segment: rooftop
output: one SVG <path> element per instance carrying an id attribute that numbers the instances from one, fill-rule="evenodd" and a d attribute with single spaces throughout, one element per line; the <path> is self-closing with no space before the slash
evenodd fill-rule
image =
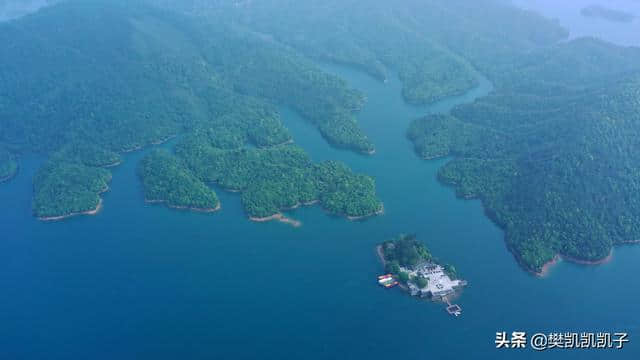
<path id="1" fill-rule="evenodd" d="M 413 276 L 421 276 L 428 279 L 428 283 L 427 287 L 423 289 L 418 289 L 414 284 L 410 284 L 409 288 L 415 296 L 418 292 L 424 295 L 429 293 L 433 296 L 444 296 L 454 292 L 455 288 L 465 284 L 460 280 L 453 280 L 445 273 L 443 268 L 439 265 L 429 263 L 425 263 L 418 266 L 414 269 L 401 268 L 401 270 L 406 272 Z"/>

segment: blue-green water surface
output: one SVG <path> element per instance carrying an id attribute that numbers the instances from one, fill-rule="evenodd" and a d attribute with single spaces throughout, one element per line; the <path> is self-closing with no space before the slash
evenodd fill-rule
<path id="1" fill-rule="evenodd" d="M 282 109 L 284 119 L 297 141 L 316 160 L 339 159 L 358 171 L 375 176 L 386 214 L 358 223 L 330 216 L 318 207 L 301 208 L 287 214 L 303 222 L 299 229 L 280 223 L 252 223 L 244 216 L 238 195 L 218 190 L 224 209 L 212 214 L 184 212 L 144 203 L 136 170 L 137 163 L 147 150 L 127 155 L 124 164 L 114 169 L 111 191 L 104 195 L 104 209 L 98 216 L 77 218 L 55 223 L 41 223 L 31 216 L 32 177 L 41 160 L 34 157 L 23 158 L 21 171 L 15 180 L 0 186 L 0 359 L 432 359 L 571 358 L 575 359 L 636 358 L 640 355 L 640 282 L 634 275 L 640 272 L 640 246 L 616 247 L 613 262 L 595 268 L 560 262 L 545 279 L 536 278 L 521 269 L 504 245 L 503 232 L 485 217 L 480 201 L 457 200 L 452 190 L 437 183 L 436 171 L 446 160 L 424 161 L 415 156 L 404 134 L 411 119 L 430 112 L 443 112 L 460 102 L 469 102 L 491 90 L 486 80 L 472 93 L 424 108 L 410 107 L 402 101 L 397 78 L 384 85 L 356 71 L 325 65 L 368 96 L 368 101 L 359 117 L 363 127 L 377 146 L 377 155 L 368 157 L 330 148 L 313 127 L 288 109 Z M 453 263 L 470 284 L 457 301 L 464 310 L 460 318 L 449 317 L 442 305 L 416 300 L 396 289 L 386 290 L 377 286 L 375 277 L 382 271 L 373 247 L 378 243 L 401 232 L 415 232 L 440 259 Z M 551 350 L 541 354 L 527 350 L 495 350 L 495 331 L 520 331 L 537 332 L 630 331 L 631 341 L 624 350 L 581 351 Z"/>

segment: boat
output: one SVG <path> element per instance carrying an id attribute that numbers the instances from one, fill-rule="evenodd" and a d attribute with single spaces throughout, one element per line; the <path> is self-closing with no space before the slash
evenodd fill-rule
<path id="1" fill-rule="evenodd" d="M 392 283 L 388 283 L 383 286 L 386 288 L 391 288 L 396 286 L 397 284 L 398 286 L 398 281 L 393 281 Z"/>
<path id="2" fill-rule="evenodd" d="M 386 275 L 382 275 L 378 276 L 379 281 L 380 280 L 388 278 L 390 278 L 394 275 L 390 274 L 384 274 Z"/>

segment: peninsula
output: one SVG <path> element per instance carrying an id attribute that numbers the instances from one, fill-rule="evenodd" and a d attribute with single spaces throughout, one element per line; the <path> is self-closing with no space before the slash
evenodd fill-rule
<path id="1" fill-rule="evenodd" d="M 243 146 L 228 148 L 209 137 L 201 134 L 191 133 L 175 146 L 175 154 L 165 150 L 155 150 L 143 159 L 139 169 L 147 202 L 162 202 L 171 207 L 216 211 L 219 207 L 219 201 L 215 192 L 208 184 L 215 184 L 224 189 L 240 194 L 244 209 L 250 220 L 258 222 L 277 221 L 297 227 L 301 226 L 301 222 L 286 217 L 281 212 L 297 208 L 302 205 L 309 206 L 317 203 L 330 213 L 352 219 L 359 219 L 381 214 L 383 205 L 376 195 L 374 178 L 355 173 L 344 164 L 332 161 L 315 164 L 299 146 L 289 144 L 258 148 L 251 148 Z"/>
<path id="2" fill-rule="evenodd" d="M 375 180 L 370 176 L 355 173 L 343 163 L 335 161 L 313 162 L 307 153 L 301 148 L 293 144 L 279 145 L 266 148 L 252 148 L 244 146 L 224 148 L 212 138 L 196 134 L 192 134 L 176 145 L 175 154 L 186 166 L 184 170 L 204 183 L 215 184 L 224 189 L 232 189 L 240 194 L 244 210 L 252 221 L 263 221 L 276 220 L 300 227 L 300 223 L 284 217 L 281 212 L 303 205 L 313 205 L 317 203 L 329 213 L 354 219 L 380 214 L 383 206 L 376 193 Z"/>
<path id="3" fill-rule="evenodd" d="M 640 48 L 619 48 L 594 38 L 582 38 L 530 52 L 527 59 L 516 60 L 513 66 L 501 66 L 485 70 L 495 86 L 492 93 L 471 103 L 457 106 L 447 115 L 430 115 L 413 121 L 407 133 L 418 155 L 426 159 L 450 156 L 450 160 L 438 172 L 439 181 L 455 188 L 458 198 L 480 198 L 488 216 L 504 230 L 507 247 L 524 268 L 535 273 L 542 273 L 543 267 L 557 256 L 567 259 L 576 259 L 582 262 L 599 263 L 608 257 L 613 247 L 640 237 L 637 194 L 638 175 L 633 166 L 639 159 L 635 144 L 627 135 L 638 131 L 638 91 L 640 84 Z M 577 64 L 573 70 L 566 67 L 569 63 Z"/>
<path id="4" fill-rule="evenodd" d="M 79 215 L 94 215 L 98 213 L 102 206 L 101 194 L 109 190 L 109 183 L 111 179 L 111 172 L 99 167 L 91 167 L 78 163 L 61 163 L 50 159 L 37 173 L 34 179 L 34 191 L 33 210 L 34 214 L 39 220 L 48 221 L 60 220 Z"/>

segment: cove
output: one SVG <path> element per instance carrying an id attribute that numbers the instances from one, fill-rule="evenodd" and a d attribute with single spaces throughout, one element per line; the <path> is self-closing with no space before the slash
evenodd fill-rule
<path id="1" fill-rule="evenodd" d="M 98 216 L 75 218 L 55 223 L 40 223 L 31 214 L 32 177 L 41 161 L 34 157 L 23 158 L 19 176 L 0 187 L 0 289 L 0 350 L 2 359 L 388 359 L 488 359 L 534 358 L 567 359 L 638 358 L 640 346 L 635 338 L 640 320 L 640 282 L 631 275 L 640 270 L 638 245 L 615 249 L 613 262 L 595 267 L 560 262 L 546 278 L 537 278 L 522 270 L 504 245 L 503 232 L 484 215 L 481 202 L 456 199 L 453 190 L 437 183 L 436 172 L 447 160 L 423 161 L 414 154 L 404 134 L 411 119 L 433 112 L 445 112 L 458 103 L 471 101 L 491 90 L 488 81 L 469 93 L 426 107 L 413 107 L 402 102 L 399 80 L 392 78 L 385 85 L 359 72 L 339 66 L 323 65 L 324 70 L 337 74 L 369 98 L 359 117 L 360 124 L 378 148 L 376 156 L 363 156 L 331 148 L 310 124 L 285 108 L 282 116 L 297 142 L 316 160 L 341 159 L 356 171 L 374 175 L 386 214 L 357 223 L 330 216 L 318 207 L 299 208 L 286 214 L 304 223 L 299 229 L 275 222 L 254 224 L 245 217 L 238 196 L 218 189 L 223 210 L 210 214 L 181 211 L 144 203 L 136 166 L 147 150 L 126 155 L 124 164 L 114 169 L 111 190 L 104 195 L 104 208 Z M 401 232 L 415 232 L 437 257 L 454 264 L 469 284 L 457 301 L 465 311 L 460 318 L 451 318 L 440 305 L 414 299 L 400 291 L 381 289 L 374 279 L 382 271 L 373 247 L 378 243 Z M 623 350 L 534 352 L 529 350 L 495 350 L 495 331 L 559 332 L 574 331 L 628 331 L 632 340 Z"/>

